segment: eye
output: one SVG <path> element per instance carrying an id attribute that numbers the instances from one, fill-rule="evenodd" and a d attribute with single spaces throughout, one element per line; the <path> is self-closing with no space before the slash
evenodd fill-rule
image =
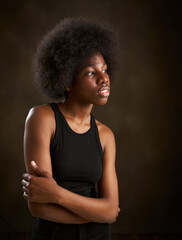
<path id="1" fill-rule="evenodd" d="M 95 74 L 95 72 L 91 71 L 86 74 L 89 76 L 91 76 Z"/>
<path id="2" fill-rule="evenodd" d="M 103 73 L 107 73 L 107 69 L 105 69 L 104 68 Z"/>

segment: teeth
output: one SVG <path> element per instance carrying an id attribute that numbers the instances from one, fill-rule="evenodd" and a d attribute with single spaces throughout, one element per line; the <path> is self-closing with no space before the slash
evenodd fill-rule
<path id="1" fill-rule="evenodd" d="M 103 90 L 100 92 L 108 92 L 108 90 Z"/>

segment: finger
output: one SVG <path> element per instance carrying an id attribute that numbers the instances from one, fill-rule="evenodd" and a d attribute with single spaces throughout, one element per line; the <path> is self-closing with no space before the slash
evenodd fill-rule
<path id="1" fill-rule="evenodd" d="M 24 178 L 21 182 L 22 186 L 26 187 L 26 189 L 29 185 L 29 182 L 24 180 Z"/>
<path id="2" fill-rule="evenodd" d="M 24 180 L 29 181 L 31 180 L 32 177 L 33 176 L 27 173 L 24 173 L 22 176 Z"/>
<path id="3" fill-rule="evenodd" d="M 28 189 L 24 186 L 22 186 L 22 187 L 23 193 L 24 191 L 27 195 L 31 196 L 30 195 L 29 189 Z"/>
<path id="4" fill-rule="evenodd" d="M 23 196 L 24 198 L 28 200 L 29 199 L 30 199 L 29 195 L 25 192 L 24 191 Z"/>
<path id="5" fill-rule="evenodd" d="M 48 173 L 42 169 L 38 167 L 36 163 L 34 162 L 36 161 L 31 161 L 31 166 L 35 173 L 39 176 L 47 177 L 48 175 Z"/>

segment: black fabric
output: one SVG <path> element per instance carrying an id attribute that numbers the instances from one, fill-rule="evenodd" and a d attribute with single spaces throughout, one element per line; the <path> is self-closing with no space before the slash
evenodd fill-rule
<path id="1" fill-rule="evenodd" d="M 82 224 L 67 224 L 57 223 L 45 220 L 38 218 L 36 218 L 34 224 L 32 235 L 32 240 L 111 240 L 111 238 L 110 225 L 106 223 L 97 223 L 93 222 Z"/>
<path id="2" fill-rule="evenodd" d="M 96 198 L 99 194 L 96 191 L 96 185 L 100 180 L 102 173 L 102 150 L 97 127 L 94 116 L 90 114 L 90 128 L 87 132 L 80 134 L 73 131 L 68 124 L 64 116 L 56 103 L 50 103 L 51 106 L 55 114 L 56 126 L 55 135 L 50 146 L 51 162 L 52 160 L 53 177 L 59 185 L 73 192 L 84 196 Z M 106 223 L 96 223 L 92 222 L 83 224 L 68 224 L 56 223 L 38 218 L 36 218 L 33 229 L 32 238 L 34 240 L 39 240 L 43 239 L 48 240 L 50 239 L 55 240 L 103 240 L 111 240 L 110 225 Z"/>

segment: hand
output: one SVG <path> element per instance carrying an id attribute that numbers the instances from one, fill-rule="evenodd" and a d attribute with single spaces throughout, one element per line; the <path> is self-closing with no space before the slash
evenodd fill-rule
<path id="1" fill-rule="evenodd" d="M 44 203 L 56 203 L 56 194 L 58 191 L 59 186 L 58 186 L 56 182 L 49 173 L 45 171 L 38 167 L 34 161 L 31 161 L 31 166 L 36 176 L 31 175 L 27 173 L 23 173 L 23 178 L 21 182 L 23 191 L 23 197 L 28 200 L 35 202 Z"/>

